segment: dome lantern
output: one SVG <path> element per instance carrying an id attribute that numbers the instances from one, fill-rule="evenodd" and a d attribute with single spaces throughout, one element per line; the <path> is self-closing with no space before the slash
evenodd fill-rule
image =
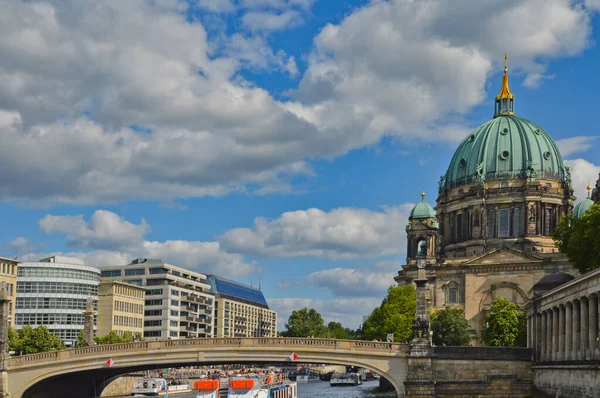
<path id="1" fill-rule="evenodd" d="M 501 89 L 499 93 L 496 97 L 495 104 L 495 112 L 494 117 L 502 115 L 514 115 L 514 95 L 510 90 L 508 80 L 508 73 L 507 64 L 508 56 L 505 52 L 504 63 L 504 74 L 502 78 L 502 84 Z"/>

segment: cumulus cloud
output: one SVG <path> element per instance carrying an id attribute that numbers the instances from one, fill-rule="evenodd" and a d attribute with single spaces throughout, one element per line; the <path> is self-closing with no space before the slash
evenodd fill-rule
<path id="1" fill-rule="evenodd" d="M 336 268 L 323 270 L 311 273 L 301 283 L 310 283 L 329 291 L 336 296 L 347 297 L 383 297 L 386 291 L 389 286 L 395 284 L 393 278 L 401 268 L 401 263 L 396 261 L 381 261 L 370 266 L 358 268 Z"/>
<path id="2" fill-rule="evenodd" d="M 309 256 L 333 259 L 350 259 L 362 257 L 376 257 L 399 253 L 405 246 L 405 238 L 404 227 L 413 204 L 405 204 L 400 206 L 386 207 L 379 211 L 351 208 L 338 208 L 327 212 L 316 208 L 287 212 L 276 219 L 270 221 L 264 218 L 255 219 L 253 228 L 237 228 L 228 230 L 217 238 L 225 250 L 248 255 L 271 257 L 304 257 Z"/>
<path id="3" fill-rule="evenodd" d="M 595 136 L 576 136 L 558 140 L 557 139 L 556 143 L 563 158 L 568 157 L 572 154 L 586 151 L 594 145 L 594 141 L 599 137 Z"/>
<path id="4" fill-rule="evenodd" d="M 600 165 L 596 165 L 584 159 L 578 158 L 579 159 L 567 160 L 564 163 L 571 168 L 572 184 L 575 191 L 575 196 L 579 199 L 587 197 L 587 190 L 584 188 L 589 184 L 594 186 L 596 181 L 600 178 Z"/>
<path id="5" fill-rule="evenodd" d="M 5 254 L 2 256 L 17 256 L 23 253 L 26 253 L 37 249 L 38 247 L 37 245 L 30 243 L 28 239 L 24 237 L 18 237 L 5 244 L 0 246 L 0 250 Z"/>
<path id="6" fill-rule="evenodd" d="M 33 260 L 53 255 L 66 255 L 83 259 L 87 264 L 99 266 L 120 265 L 129 263 L 132 259 L 140 257 L 160 258 L 167 262 L 203 273 L 214 273 L 235 276 L 245 276 L 259 270 L 257 263 L 245 262 L 242 255 L 229 253 L 223 250 L 218 242 L 211 242 L 176 240 L 169 240 L 164 242 L 144 240 L 144 236 L 151 230 L 144 220 L 139 224 L 133 224 L 123 219 L 116 214 L 105 210 L 98 210 L 92 216 L 90 221 L 86 221 L 82 215 L 70 216 L 47 215 L 38 222 L 43 233 L 65 235 L 69 244 L 79 248 L 92 250 L 85 252 L 53 253 L 25 253 L 23 258 Z"/>
<path id="7" fill-rule="evenodd" d="M 437 139 L 453 138 L 440 134 L 440 128 L 445 125 L 447 116 L 464 114 L 485 98 L 485 82 L 493 71 L 499 71 L 503 52 L 509 51 L 511 59 L 511 70 L 524 74 L 526 84 L 534 86 L 546 76 L 546 61 L 554 57 L 578 54 L 586 48 L 591 29 L 589 15 L 583 8 L 569 0 L 535 0 L 485 1 L 459 0 L 450 2 L 437 0 L 411 1 L 374 1 L 350 15 L 338 25 L 328 24 L 315 39 L 315 49 L 309 58 L 309 67 L 294 95 L 303 106 L 303 115 L 320 126 L 339 126 L 362 136 L 363 141 L 373 142 L 378 140 L 383 132 L 404 137 Z"/>
<path id="8" fill-rule="evenodd" d="M 372 2 L 349 15 L 338 25 L 329 24 L 316 36 L 305 74 L 291 101 L 276 100 L 269 92 L 242 78 L 241 70 L 249 69 L 263 73 L 278 70 L 294 76 L 299 72 L 294 58 L 271 48 L 263 37 L 238 34 L 210 39 L 200 21 L 187 19 L 189 7 L 207 7 L 217 11 L 235 11 L 239 14 L 269 12 L 277 16 L 311 8 L 313 0 L 201 0 L 189 3 L 171 0 L 157 2 L 70 0 L 56 3 L 3 1 L 0 28 L 0 147 L 7 148 L 0 173 L 3 188 L 0 199 L 20 199 L 56 203 L 118 202 L 137 198 L 163 200 L 226 194 L 233 191 L 288 192 L 292 179 L 308 170 L 306 159 L 337 156 L 352 149 L 379 142 L 385 134 L 411 139 L 453 140 L 467 128 L 460 117 L 485 98 L 485 82 L 506 49 L 511 55 L 511 68 L 525 75 L 529 85 L 547 76 L 546 63 L 553 58 L 578 54 L 586 48 L 590 31 L 590 17 L 584 8 L 568 0 L 487 1 L 459 0 L 451 3 L 437 0 Z M 270 25 L 272 29 L 285 26 L 281 21 Z M 257 19 L 251 25 L 259 29 Z"/>
<path id="9" fill-rule="evenodd" d="M 586 7 L 591 10 L 597 11 L 600 10 L 600 0 L 585 0 L 584 2 Z"/>
<path id="10" fill-rule="evenodd" d="M 150 228 L 143 218 L 139 225 L 131 223 L 114 213 L 106 210 L 96 210 L 93 214 L 90 221 L 86 221 L 82 215 L 70 216 L 61 216 L 47 215 L 39 221 L 40 230 L 47 234 L 61 234 L 66 236 L 68 245 L 75 247 L 84 247 L 94 249 L 103 249 L 124 250 L 132 248 L 137 248 L 142 243 L 144 236 L 150 232 Z"/>
<path id="11" fill-rule="evenodd" d="M 292 311 L 306 307 L 316 309 L 323 317 L 326 324 L 331 321 L 340 322 L 345 326 L 354 329 L 362 325 L 362 317 L 371 313 L 373 309 L 380 305 L 382 298 L 359 298 L 328 300 L 308 298 L 280 298 L 268 300 L 270 307 L 278 311 L 279 330 L 285 330 L 285 325 Z"/>
<path id="12" fill-rule="evenodd" d="M 289 10 L 282 13 L 278 13 L 259 11 L 246 13 L 242 18 L 242 22 L 245 27 L 252 31 L 276 31 L 291 28 L 302 23 L 302 19 L 298 11 Z"/>

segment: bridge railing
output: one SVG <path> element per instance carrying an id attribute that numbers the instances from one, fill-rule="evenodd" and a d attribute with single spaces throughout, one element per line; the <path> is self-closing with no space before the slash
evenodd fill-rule
<path id="1" fill-rule="evenodd" d="M 22 366 L 35 363 L 46 362 L 51 362 L 108 353 L 115 353 L 142 350 L 163 350 L 174 349 L 178 347 L 204 347 L 211 346 L 216 348 L 221 347 L 238 347 L 242 349 L 246 347 L 285 347 L 296 348 L 304 346 L 312 348 L 319 348 L 344 351 L 373 351 L 394 352 L 405 349 L 406 344 L 381 342 L 311 338 L 197 338 L 192 339 L 165 340 L 115 344 L 97 345 L 85 347 L 12 357 L 8 361 L 9 368 Z"/>

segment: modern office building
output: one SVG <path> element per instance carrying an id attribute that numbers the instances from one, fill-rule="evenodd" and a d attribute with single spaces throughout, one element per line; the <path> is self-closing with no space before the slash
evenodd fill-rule
<path id="1" fill-rule="evenodd" d="M 17 269 L 18 261 L 14 258 L 0 256 L 0 284 L 4 284 L 4 289 L 6 289 L 8 298 L 10 299 L 9 306 L 9 316 L 8 318 L 9 326 L 13 326 L 13 322 L 16 297 L 16 291 L 15 291 L 17 276 Z"/>
<path id="2" fill-rule="evenodd" d="M 214 298 L 206 281 L 206 275 L 165 263 L 159 259 L 152 259 L 140 258 L 125 266 L 107 267 L 102 268 L 102 277 L 114 280 L 120 280 L 146 288 L 144 318 L 144 338 L 152 339 L 213 337 Z"/>
<path id="3" fill-rule="evenodd" d="M 211 291 L 215 296 L 215 312 L 214 323 L 215 337 L 277 337 L 277 312 L 270 309 L 261 290 L 250 286 L 209 274 L 207 279 L 211 286 Z"/>
<path id="4" fill-rule="evenodd" d="M 34 327 L 44 325 L 54 334 L 61 338 L 67 346 L 75 343 L 78 334 L 84 327 L 84 311 L 88 300 L 92 301 L 96 308 L 98 297 L 98 286 L 100 282 L 100 269 L 85 265 L 80 259 L 58 256 L 54 256 L 35 262 L 21 262 L 17 268 L 17 291 L 14 326 L 17 330 L 28 324 Z"/>
<path id="5" fill-rule="evenodd" d="M 103 279 L 100 283 L 98 290 L 97 336 L 104 336 L 113 331 L 122 337 L 125 332 L 129 332 L 135 336 L 136 334 L 143 335 L 145 294 L 145 288 L 141 286 L 128 283 L 123 281 L 109 280 Z"/>

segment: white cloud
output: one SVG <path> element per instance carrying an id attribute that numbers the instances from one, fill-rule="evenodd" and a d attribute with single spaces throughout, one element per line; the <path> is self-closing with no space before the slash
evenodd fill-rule
<path id="1" fill-rule="evenodd" d="M 563 158 L 569 157 L 572 154 L 586 151 L 594 145 L 594 141 L 599 137 L 596 136 L 577 136 L 558 140 L 557 139 L 556 143 L 561 154 Z"/>
<path id="2" fill-rule="evenodd" d="M 61 234 L 66 235 L 67 242 L 70 246 L 98 249 L 126 250 L 132 248 L 137 248 L 142 243 L 144 236 L 150 232 L 150 228 L 143 218 L 139 225 L 133 224 L 112 212 L 104 210 L 96 210 L 92 216 L 89 222 L 85 221 L 82 215 L 70 216 L 61 216 L 47 215 L 39 221 L 40 230 L 47 234 Z"/>
<path id="3" fill-rule="evenodd" d="M 485 99 L 485 83 L 492 72 L 499 71 L 503 52 L 510 53 L 510 65 L 513 76 L 524 72 L 527 84 L 534 85 L 547 75 L 545 62 L 551 58 L 578 54 L 586 48 L 591 30 L 589 16 L 581 7 L 569 0 L 488 1 L 460 0 L 450 2 L 436 0 L 410 1 L 387 1 L 375 1 L 350 15 L 338 25 L 328 24 L 315 39 L 315 49 L 309 59 L 309 66 L 294 96 L 303 104 L 288 104 L 289 108 L 320 126 L 336 127 L 350 136 L 348 141 L 377 142 L 383 134 L 399 135 L 406 138 L 443 140 L 449 138 L 439 131 L 450 119 L 456 119 L 454 131 L 461 130 L 460 116 Z"/>
<path id="4" fill-rule="evenodd" d="M 270 48 L 265 38 L 238 34 L 210 39 L 200 22 L 186 20 L 187 3 L 173 0 L 155 2 L 71 0 L 57 3 L 1 1 L 0 30 L 0 148 L 12 148 L 3 156 L 1 200 L 20 199 L 38 202 L 88 204 L 142 199 L 163 200 L 225 194 L 243 190 L 260 193 L 289 191 L 294 177 L 307 171 L 306 159 L 337 156 L 355 148 L 377 143 L 386 134 L 413 139 L 454 140 L 467 129 L 460 117 L 485 97 L 485 84 L 496 60 L 507 49 L 511 55 L 511 68 L 527 75 L 527 81 L 535 81 L 546 76 L 545 62 L 553 58 L 578 54 L 585 48 L 590 31 L 589 14 L 568 0 L 487 1 L 461 0 L 450 3 L 436 0 L 373 2 L 348 16 L 338 25 L 327 25 L 315 39 L 315 48 L 293 102 L 276 101 L 268 92 L 241 78 L 240 70 L 283 71 L 294 77 L 299 71 L 293 57 Z M 200 1 L 191 5 L 223 10 L 232 9 L 277 14 L 309 9 L 313 0 L 274 0 Z"/>
<path id="5" fill-rule="evenodd" d="M 567 160 L 563 162 L 571 168 L 572 184 L 575 191 L 575 196 L 580 200 L 587 196 L 587 192 L 585 188 L 588 184 L 594 186 L 597 179 L 600 178 L 599 174 L 600 172 L 600 165 L 596 165 L 584 159 L 578 158 L 580 159 Z"/>
<path id="6" fill-rule="evenodd" d="M 585 0 L 584 2 L 586 7 L 591 10 L 595 10 L 596 11 L 600 10 L 600 0 Z"/>
<path id="7" fill-rule="evenodd" d="M 275 31 L 292 28 L 302 23 L 302 18 L 299 12 L 294 10 L 289 10 L 282 13 L 265 12 L 263 11 L 248 12 L 243 16 L 242 21 L 243 25 L 251 31 L 267 31 L 265 32 Z"/>
<path id="8" fill-rule="evenodd" d="M 347 297 L 383 297 L 388 287 L 395 284 L 393 278 L 401 268 L 400 262 L 394 261 L 382 261 L 368 267 L 354 268 L 336 268 L 323 270 L 311 273 L 301 283 L 310 283 L 329 291 L 336 296 Z"/>
<path id="9" fill-rule="evenodd" d="M 217 238 L 226 251 L 258 256 L 287 257 L 317 257 L 335 259 L 350 259 L 362 257 L 377 257 L 399 253 L 405 249 L 405 234 L 404 230 L 412 204 L 405 204 L 394 207 L 386 207 L 380 212 L 365 209 L 347 208 L 334 209 L 328 212 L 314 208 L 288 212 L 271 221 L 261 218 L 255 219 L 253 228 L 237 228 L 229 230 Z"/>
<path id="10" fill-rule="evenodd" d="M 37 249 L 36 245 L 30 243 L 28 239 L 24 237 L 17 237 L 11 241 L 1 246 L 0 245 L 0 249 L 4 252 L 4 256 L 9 256 L 7 255 L 13 256 L 32 251 Z"/>
<path id="11" fill-rule="evenodd" d="M 151 241 L 142 239 L 151 230 L 144 220 L 138 225 L 129 222 L 123 219 L 116 214 L 105 210 L 98 210 L 92 216 L 90 221 L 86 221 L 82 215 L 72 216 L 60 216 L 48 215 L 39 221 L 41 231 L 48 234 L 61 234 L 66 236 L 68 244 L 84 249 L 93 249 L 87 252 L 55 253 L 40 254 L 36 253 L 24 253 L 24 258 L 33 260 L 53 255 L 66 255 L 83 259 L 87 264 L 99 266 L 120 265 L 129 263 L 132 259 L 140 257 L 160 258 L 167 262 L 203 273 L 212 273 L 235 276 L 246 276 L 253 272 L 259 272 L 258 264 L 245 262 L 242 255 L 224 252 L 218 242 L 186 241 L 185 240 Z"/>
<path id="12" fill-rule="evenodd" d="M 382 298 L 359 298 L 345 299 L 327 300 L 308 298 L 280 298 L 268 300 L 269 306 L 278 312 L 279 330 L 285 330 L 284 326 L 293 310 L 297 310 L 305 307 L 310 308 L 315 308 L 323 317 L 326 324 L 330 321 L 341 322 L 344 327 L 348 327 L 354 329 L 362 325 L 362 317 L 371 313 L 373 309 L 380 305 Z"/>

